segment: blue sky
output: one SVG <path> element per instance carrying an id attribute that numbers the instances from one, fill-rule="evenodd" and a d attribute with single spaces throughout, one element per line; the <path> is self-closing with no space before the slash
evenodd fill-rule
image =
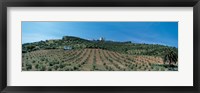
<path id="1" fill-rule="evenodd" d="M 103 37 L 107 40 L 118 41 L 131 41 L 137 43 L 158 44 L 170 46 L 178 47 L 178 22 L 31 22 L 25 21 L 23 22 L 22 23 L 22 43 L 27 43 L 51 39 L 60 39 L 64 36 L 74 36 L 82 38 L 91 40 L 94 39 L 100 39 L 98 38 Z"/>

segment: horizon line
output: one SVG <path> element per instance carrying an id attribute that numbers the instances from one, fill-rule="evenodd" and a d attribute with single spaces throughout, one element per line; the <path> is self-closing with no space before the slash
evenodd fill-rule
<path id="1" fill-rule="evenodd" d="M 159 45 L 165 46 L 178 48 L 178 45 L 177 47 L 175 46 L 167 45 L 167 44 L 153 43 L 144 43 L 140 42 L 142 43 L 138 42 L 134 42 L 129 40 L 130 41 L 120 41 L 110 40 L 108 39 L 107 41 L 105 37 L 103 37 L 105 40 L 106 41 L 119 42 L 123 42 L 121 43 L 126 42 L 131 42 L 131 44 L 146 44 Z M 45 42 L 47 40 L 63 40 L 61 39 L 64 37 L 66 36 L 63 36 L 62 37 L 62 38 L 58 38 L 56 39 L 55 38 L 43 40 L 36 41 L 30 42 L 22 43 L 23 46 L 23 44 L 34 43 L 44 41 Z M 74 36 L 67 36 L 68 37 L 73 37 L 87 40 L 91 41 L 96 40 L 96 41 L 100 39 L 88 39 Z M 101 38 L 100 36 L 99 38 Z"/>

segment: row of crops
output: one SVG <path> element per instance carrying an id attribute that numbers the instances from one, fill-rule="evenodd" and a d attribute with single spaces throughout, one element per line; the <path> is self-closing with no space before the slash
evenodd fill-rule
<path id="1" fill-rule="evenodd" d="M 169 68 L 164 66 L 163 63 L 162 58 L 153 56 L 141 56 L 124 54 L 116 52 L 106 50 L 98 49 L 87 49 L 67 50 L 65 51 L 61 49 L 53 49 L 49 50 L 39 50 L 31 52 L 25 53 L 23 53 L 22 58 L 22 70 L 25 71 L 163 71 L 170 70 Z"/>

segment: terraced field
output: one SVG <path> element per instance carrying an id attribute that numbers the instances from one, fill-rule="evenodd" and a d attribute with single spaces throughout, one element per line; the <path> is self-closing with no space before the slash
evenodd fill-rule
<path id="1" fill-rule="evenodd" d="M 158 57 L 150 56 L 143 56 L 129 55 L 111 51 L 99 49 L 81 49 L 71 50 L 55 49 L 52 49 L 48 50 L 39 50 L 26 53 L 23 53 L 22 58 L 22 70 L 25 71 L 165 71 L 170 70 L 169 68 L 162 66 L 163 62 L 162 58 Z"/>

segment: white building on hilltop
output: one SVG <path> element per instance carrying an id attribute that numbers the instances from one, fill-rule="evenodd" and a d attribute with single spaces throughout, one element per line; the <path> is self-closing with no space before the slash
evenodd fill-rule
<path id="1" fill-rule="evenodd" d="M 99 38 L 100 41 L 104 41 L 106 39 L 102 37 Z"/>

